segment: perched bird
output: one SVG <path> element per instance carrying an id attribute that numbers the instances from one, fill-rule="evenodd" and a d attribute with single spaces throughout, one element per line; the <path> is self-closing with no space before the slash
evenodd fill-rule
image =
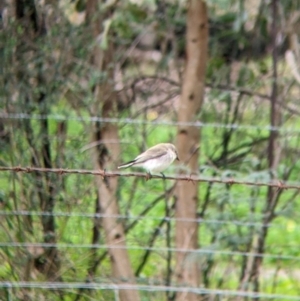
<path id="1" fill-rule="evenodd" d="M 132 167 L 130 166 L 142 167 L 147 170 L 149 178 L 152 172 L 160 172 L 164 176 L 163 172 L 175 159 L 179 161 L 177 149 L 173 144 L 167 143 L 160 143 L 150 148 L 138 156 L 133 160 L 118 166 L 118 169 Z"/>

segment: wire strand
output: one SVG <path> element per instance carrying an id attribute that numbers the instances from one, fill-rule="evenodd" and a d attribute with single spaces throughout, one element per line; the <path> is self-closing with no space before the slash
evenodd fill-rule
<path id="1" fill-rule="evenodd" d="M 200 182 L 215 183 L 231 185 L 236 184 L 249 186 L 270 187 L 277 188 L 278 190 L 283 189 L 293 189 L 300 190 L 300 185 L 298 182 L 292 183 L 294 182 L 285 183 L 279 179 L 271 181 L 265 182 L 252 181 L 244 180 L 237 180 L 231 177 L 225 179 L 213 177 L 201 177 L 194 175 L 186 175 L 166 176 L 152 175 L 152 179 L 159 179 L 170 180 L 196 182 Z M 103 170 L 91 170 L 77 169 L 55 168 L 26 167 L 14 166 L 16 167 L 0 166 L 0 172 L 9 171 L 14 172 L 18 172 L 31 173 L 38 172 L 55 173 L 60 175 L 69 174 L 76 174 L 87 175 L 100 176 L 104 179 L 110 177 L 138 177 L 148 179 L 148 175 L 146 173 L 134 172 L 128 173 L 118 172 L 114 171 L 110 172 Z"/>
<path id="2" fill-rule="evenodd" d="M 179 218 L 169 217 L 145 216 L 113 214 L 87 213 L 71 212 L 73 213 L 63 212 L 56 212 L 34 211 L 0 211 L 0 216 L 43 216 L 66 217 L 73 217 L 96 218 L 113 218 L 120 219 L 147 220 L 151 220 L 160 221 L 164 220 L 170 222 L 174 222 L 178 221 L 185 222 L 193 222 L 207 224 L 230 225 L 250 227 L 267 227 L 284 228 L 287 226 L 271 223 L 265 224 L 258 222 L 252 222 L 233 220 L 220 220 L 214 219 L 192 218 Z M 300 228 L 300 225 L 295 224 L 293 227 L 295 228 Z"/>
<path id="3" fill-rule="evenodd" d="M 198 249 L 172 248 L 164 247 L 131 246 L 113 245 L 91 244 L 83 244 L 61 243 L 35 243 L 5 242 L 0 242 L 0 247 L 10 247 L 33 248 L 66 248 L 89 249 L 105 249 L 103 250 L 112 249 L 143 251 L 167 252 L 180 253 L 185 253 L 199 255 L 216 255 L 235 256 L 256 257 L 273 259 L 284 260 L 292 260 L 299 261 L 300 257 L 298 256 L 287 255 L 277 254 L 261 253 L 251 252 L 227 251 L 223 251 L 211 249 L 204 249 L 206 248 Z"/>
<path id="4" fill-rule="evenodd" d="M 242 130 L 257 130 L 274 131 L 283 133 L 296 134 L 294 133 L 300 134 L 300 129 L 298 130 L 294 128 L 288 128 L 266 125 L 268 126 L 248 125 L 235 124 L 213 123 L 206 123 L 198 121 L 192 122 L 183 122 L 155 120 L 151 121 L 138 119 L 124 118 L 106 118 L 94 116 L 75 116 L 53 115 L 46 115 L 28 114 L 22 113 L 16 114 L 4 113 L 0 113 L 0 118 L 7 119 L 28 119 L 39 120 L 44 119 L 62 121 L 74 121 L 95 122 L 110 123 L 117 124 L 150 125 L 180 126 L 191 126 L 201 128 L 214 128 Z"/>
<path id="5" fill-rule="evenodd" d="M 176 286 L 152 285 L 143 285 L 112 283 L 100 283 L 92 282 L 88 283 L 78 282 L 28 282 L 21 281 L 17 282 L 0 282 L 0 288 L 22 288 L 45 289 L 79 289 L 102 290 L 135 290 L 149 292 L 186 292 L 202 295 L 234 296 L 257 298 L 270 299 L 278 299 L 291 300 L 295 301 L 300 300 L 300 296 L 285 295 L 243 291 L 212 289 L 193 287 Z"/>

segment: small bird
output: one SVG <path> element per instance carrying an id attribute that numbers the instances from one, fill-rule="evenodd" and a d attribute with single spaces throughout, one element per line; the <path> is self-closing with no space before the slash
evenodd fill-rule
<path id="1" fill-rule="evenodd" d="M 138 156 L 133 160 L 118 166 L 118 169 L 132 167 L 130 166 L 142 167 L 148 171 L 148 177 L 152 178 L 151 177 L 151 172 L 160 172 L 164 176 L 162 172 L 164 170 L 175 160 L 179 160 L 178 155 L 177 149 L 173 144 L 167 143 L 160 143 L 150 148 Z"/>

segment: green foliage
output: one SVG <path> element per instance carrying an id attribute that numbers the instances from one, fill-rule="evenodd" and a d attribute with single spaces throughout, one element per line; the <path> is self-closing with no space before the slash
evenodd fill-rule
<path id="1" fill-rule="evenodd" d="M 95 87 L 110 80 L 110 70 L 100 71 L 91 64 L 91 53 L 97 43 L 86 24 L 74 25 L 59 14 L 45 35 L 32 39 L 23 25 L 10 21 L 0 33 L 2 62 L 1 66 L 0 107 L 1 113 L 14 114 L 28 114 L 31 118 L 0 119 L 0 165 L 5 166 L 46 166 L 45 145 L 49 145 L 52 168 L 93 169 L 91 135 L 94 125 L 93 116 L 101 117 L 101 108 L 95 108 Z M 204 104 L 197 119 L 205 124 L 201 129 L 199 173 L 202 178 L 236 179 L 241 181 L 263 183 L 271 180 L 268 158 L 270 100 L 259 94 L 270 94 L 272 83 L 272 60 L 264 47 L 260 48 L 258 57 L 252 53 L 256 35 L 268 45 L 270 13 L 267 7 L 261 10 L 268 13 L 257 16 L 257 31 L 246 30 L 245 24 L 250 21 L 242 8 L 229 10 L 233 1 L 219 1 L 209 1 L 211 23 L 210 54 L 207 69 L 207 80 L 212 88 L 207 88 Z M 129 1 L 120 1 L 106 21 L 110 22 L 102 37 L 102 49 L 106 50 L 109 42 L 115 41 L 114 57 L 122 59 L 119 82 L 115 86 L 121 110 L 111 118 L 129 118 L 127 123 L 119 122 L 121 152 L 119 160 L 114 165 L 131 160 L 147 148 L 160 142 L 176 142 L 177 126 L 169 123 L 176 120 L 178 101 L 179 85 L 168 83 L 163 77 L 175 82 L 180 77 L 183 66 L 182 57 L 173 55 L 184 50 L 186 8 L 169 1 L 159 18 L 158 4 L 151 1 L 135 4 Z M 93 281 L 103 283 L 109 279 L 111 274 L 110 260 L 102 248 L 93 251 L 86 246 L 91 244 L 95 222 L 93 215 L 97 198 L 97 188 L 93 176 L 52 174 L 47 177 L 38 174 L 0 172 L 0 211 L 9 214 L 1 216 L 0 235 L 2 242 L 43 242 L 45 238 L 42 226 L 41 200 L 46 199 L 52 188 L 54 199 L 55 229 L 61 263 L 60 276 L 64 282 L 85 282 L 89 269 L 95 261 L 99 261 Z M 187 260 L 200 266 L 205 287 L 229 290 L 238 288 L 243 265 L 249 257 L 235 252 L 250 253 L 257 249 L 256 243 L 262 232 L 268 195 L 267 187 L 206 183 L 200 183 L 198 216 L 203 219 L 199 224 L 199 253 L 191 255 Z M 138 282 L 146 284 L 152 281 L 160 285 L 165 283 L 168 255 L 173 268 L 175 259 L 174 252 L 170 255 L 165 248 L 174 247 L 175 223 L 172 219 L 168 230 L 168 218 L 174 218 L 175 197 L 171 196 L 167 198 L 165 192 L 172 187 L 173 182 L 156 179 L 148 181 L 131 177 L 119 177 L 117 194 L 120 214 L 128 218 L 119 218 L 126 230 L 127 246 L 145 248 L 128 250 L 134 271 L 140 267 L 148 247 L 159 248 L 152 252 L 138 275 Z M 299 257 L 299 204 L 298 190 L 279 190 L 278 203 L 266 234 L 264 252 L 270 255 L 264 259 L 261 277 L 261 291 L 282 294 L 296 295 L 300 285 L 282 274 L 298 272 L 298 260 L 287 256 Z M 300 143 L 299 118 L 290 111 L 297 103 L 299 89 L 283 62 L 279 59 L 278 86 L 281 125 L 277 140 L 280 148 L 279 164 L 273 172 L 276 178 L 294 182 L 298 186 L 300 165 L 298 158 Z M 45 277 L 30 260 L 38 258 L 34 250 L 24 247 L 1 247 L 0 281 L 22 281 L 29 266 L 32 273 L 25 281 L 45 281 Z M 131 58 L 124 64 L 124 54 L 148 25 L 157 20 L 156 34 L 158 43 L 166 42 L 167 46 L 160 62 L 142 66 L 144 57 L 137 63 Z M 85 299 L 114 300 L 113 291 L 84 292 Z M 44 294 L 44 300 L 60 300 L 56 291 L 32 292 L 31 300 Z M 281 3 L 282 13 L 287 16 L 300 5 L 295 0 Z M 149 294 L 144 292 L 141 300 L 166 300 L 166 295 L 158 292 Z M 78 291 L 74 289 L 64 292 L 64 300 L 73 300 Z M 100 218 L 98 245 L 106 245 Z M 180 165 L 170 167 L 165 174 L 174 174 L 180 171 Z M 14 215 L 13 211 L 27 211 L 28 215 Z M 85 6 L 80 2 L 76 2 L 82 11 Z M 150 75 L 149 81 L 139 80 Z M 168 34 L 175 37 L 170 41 Z M 103 91 L 98 91 L 104 98 Z"/>

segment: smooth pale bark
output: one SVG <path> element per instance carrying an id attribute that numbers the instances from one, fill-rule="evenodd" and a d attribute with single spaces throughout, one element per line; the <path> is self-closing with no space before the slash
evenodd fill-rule
<path id="1" fill-rule="evenodd" d="M 102 225 L 104 229 L 106 243 L 109 247 L 109 253 L 112 270 L 112 278 L 118 283 L 126 283 L 135 284 L 134 276 L 130 262 L 128 253 L 126 249 L 126 239 L 122 223 L 116 218 L 112 216 L 119 216 L 119 209 L 116 197 L 117 183 L 117 178 L 103 178 L 97 177 L 96 181 L 98 188 L 98 197 L 101 208 L 101 213 L 109 217 L 102 218 Z M 108 150 L 108 156 L 104 155 L 101 155 L 101 150 L 95 153 L 94 159 L 95 169 L 103 169 L 105 166 L 108 170 L 119 157 L 119 142 L 114 145 L 107 145 L 104 143 L 103 147 Z M 108 126 L 105 128 L 101 129 L 101 138 L 104 141 L 118 141 L 118 130 L 116 126 Z M 120 290 L 119 295 L 121 301 L 139 301 L 139 296 L 137 290 Z M 105 164 L 101 164 L 102 159 L 106 158 Z"/>
<path id="2" fill-rule="evenodd" d="M 208 34 L 208 22 L 206 5 L 205 1 L 191 0 L 188 4 L 186 41 L 186 64 L 184 74 L 178 117 L 178 122 L 189 122 L 197 120 L 203 100 L 204 92 L 204 83 L 206 67 Z M 186 249 L 186 252 L 177 252 L 176 261 L 176 276 L 178 284 L 187 286 L 198 287 L 200 283 L 200 268 L 198 264 L 198 258 L 193 255 L 188 251 L 198 249 L 198 224 L 195 222 L 182 221 L 182 219 L 194 219 L 197 217 L 198 187 L 197 183 L 180 181 L 177 184 L 176 196 L 177 194 L 176 209 L 176 247 L 180 249 Z M 198 173 L 198 163 L 200 139 L 200 129 L 192 126 L 178 126 L 177 145 L 180 159 L 188 168 L 190 173 Z M 198 300 L 200 296 L 190 293 L 178 293 L 175 300 Z"/>
<path id="3" fill-rule="evenodd" d="M 112 277 L 116 283 L 135 284 L 134 275 L 126 248 L 126 241 L 123 224 L 118 219 L 113 216 L 119 216 L 119 209 L 116 196 L 117 186 L 117 178 L 105 178 L 97 177 L 96 182 L 98 193 L 98 205 L 102 213 L 107 216 L 101 220 L 104 230 L 106 243 L 109 247 L 108 251 L 112 269 Z M 99 84 L 94 87 L 94 93 L 95 103 L 92 112 L 102 117 L 110 117 L 117 116 L 117 100 L 113 85 L 113 76 L 114 72 L 113 65 L 113 47 L 109 42 L 108 49 L 102 49 L 96 44 L 91 62 L 98 71 L 107 73 L 107 79 L 105 83 Z M 120 156 L 120 148 L 118 130 L 118 126 L 113 124 L 107 124 L 95 123 L 94 125 L 91 142 L 99 146 L 94 148 L 93 158 L 94 168 L 97 170 L 101 169 L 114 170 Z M 107 8 L 107 12 L 99 11 L 98 6 L 100 2 L 93 0 L 89 0 L 87 4 L 87 16 L 94 38 L 97 39 L 103 30 L 103 25 L 105 18 L 105 12 L 107 18 L 113 11 L 113 7 Z M 138 291 L 134 290 L 119 290 L 119 297 L 121 301 L 140 301 Z"/>

